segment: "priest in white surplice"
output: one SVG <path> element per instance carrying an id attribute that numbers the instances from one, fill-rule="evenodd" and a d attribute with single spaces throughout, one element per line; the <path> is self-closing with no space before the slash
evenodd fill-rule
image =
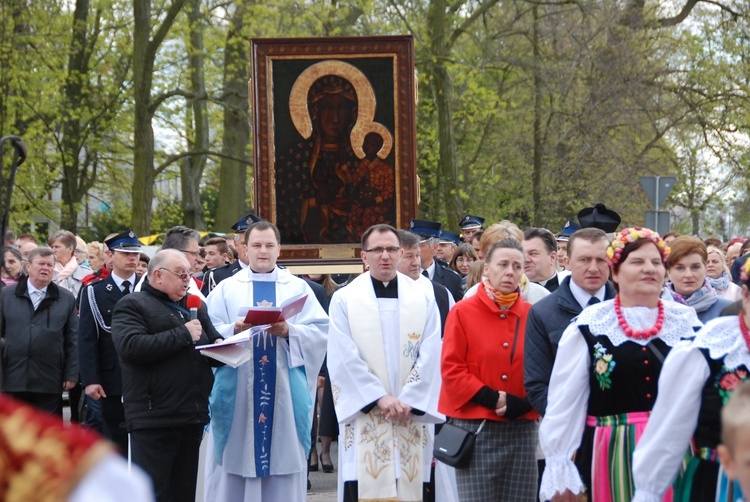
<path id="1" fill-rule="evenodd" d="M 307 460 L 311 445 L 312 410 L 318 375 L 325 354 L 328 318 L 308 285 L 285 269 L 280 269 L 275 265 L 280 251 L 278 229 L 270 222 L 262 221 L 250 225 L 245 234 L 249 267 L 218 283 L 207 299 L 209 313 L 216 328 L 225 338 L 249 328 L 238 316 L 239 308 L 254 305 L 280 305 L 286 300 L 303 293 L 309 294 L 303 310 L 287 322 L 278 323 L 252 341 L 241 344 L 253 351 L 253 359 L 236 369 L 227 366 L 217 369 L 210 401 L 211 421 L 207 445 L 204 501 L 251 502 L 268 501 L 301 502 L 306 500 Z"/>
<path id="2" fill-rule="evenodd" d="M 424 287 L 397 272 L 397 264 L 403 252 L 397 230 L 387 225 L 375 225 L 366 231 L 362 240 L 362 258 L 369 270 L 335 293 L 331 301 L 328 354 L 328 368 L 340 430 L 339 441 L 339 501 L 369 500 L 418 501 L 423 499 L 424 483 L 429 481 L 432 452 L 432 424 L 445 420 L 437 410 L 440 383 L 440 320 L 435 302 L 427 297 Z"/>

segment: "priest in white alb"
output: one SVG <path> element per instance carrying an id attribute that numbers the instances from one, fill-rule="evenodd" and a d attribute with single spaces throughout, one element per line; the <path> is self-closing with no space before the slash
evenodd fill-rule
<path id="1" fill-rule="evenodd" d="M 329 308 L 330 319 L 328 353 L 328 369 L 331 380 L 336 412 L 340 424 L 339 447 L 339 501 L 366 500 L 422 501 L 424 488 L 429 481 L 432 457 L 433 425 L 445 420 L 437 410 L 440 383 L 440 319 L 434 300 L 429 299 L 423 287 L 397 271 L 397 265 L 403 253 L 398 232 L 390 225 L 374 225 L 362 237 L 362 259 L 369 270 L 335 293 Z"/>
<path id="2" fill-rule="evenodd" d="M 253 351 L 253 358 L 235 369 L 228 366 L 217 369 L 210 401 L 211 420 L 207 446 L 204 500 L 234 502 L 269 501 L 302 502 L 306 500 L 307 478 L 307 459 L 311 446 L 312 413 L 318 374 L 325 356 L 328 318 L 306 282 L 275 265 L 280 252 L 280 235 L 276 226 L 263 220 L 249 226 L 245 234 L 248 267 L 216 285 L 206 301 L 214 327 L 226 338 L 250 328 L 238 314 L 242 307 L 279 305 L 303 293 L 308 295 L 302 311 L 291 319 L 273 324 L 267 331 L 240 345 Z"/>

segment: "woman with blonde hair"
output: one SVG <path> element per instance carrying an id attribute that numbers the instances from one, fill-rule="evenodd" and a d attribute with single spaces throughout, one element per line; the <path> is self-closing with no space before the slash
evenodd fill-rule
<path id="1" fill-rule="evenodd" d="M 720 297 L 734 302 L 742 299 L 742 290 L 738 285 L 732 282 L 729 269 L 726 263 L 726 255 L 722 250 L 714 246 L 707 246 L 707 278 L 711 285 Z"/>
<path id="2" fill-rule="evenodd" d="M 88 261 L 89 267 L 95 272 L 101 269 L 104 264 L 104 253 L 103 244 L 97 241 L 92 242 L 88 243 L 86 249 L 87 249 Z"/>

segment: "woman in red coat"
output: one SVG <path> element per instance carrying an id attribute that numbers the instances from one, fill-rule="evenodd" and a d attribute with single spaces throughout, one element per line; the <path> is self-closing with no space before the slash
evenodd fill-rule
<path id="1" fill-rule="evenodd" d="M 524 259 L 523 248 L 517 240 L 508 238 L 494 244 L 485 259 L 483 280 L 476 295 L 460 302 L 451 311 L 447 320 L 443 344 L 441 371 L 443 380 L 439 404 L 440 412 L 453 419 L 453 424 L 473 432 L 479 430 L 470 467 L 455 471 L 460 501 L 531 501 L 535 499 L 537 486 L 537 468 L 535 453 L 538 414 L 531 408 L 523 386 L 523 359 L 525 323 L 531 305 L 521 299 L 519 284 L 523 273 Z"/>

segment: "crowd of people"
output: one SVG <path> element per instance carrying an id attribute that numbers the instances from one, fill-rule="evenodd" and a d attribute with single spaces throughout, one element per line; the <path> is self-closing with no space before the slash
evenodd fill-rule
<path id="1" fill-rule="evenodd" d="M 750 370 L 750 238 L 727 241 L 622 227 L 618 213 L 599 204 L 583 210 L 557 234 L 545 228 L 521 228 L 507 220 L 490 224 L 471 214 L 459 221 L 460 233 L 443 229 L 441 223 L 414 219 L 406 231 L 376 223 L 361 234 L 362 274 L 296 276 L 278 262 L 284 237 L 274 224 L 249 214 L 235 224 L 233 237 L 206 237 L 182 225 L 171 229 L 154 255 L 144 253 L 137 235 L 129 229 L 89 243 L 62 229 L 41 244 L 31 234 L 6 234 L 0 271 L 1 415 L 30 417 L 44 411 L 35 434 L 57 438 L 69 455 L 93 470 L 97 460 L 110 475 L 50 471 L 51 486 L 70 500 L 195 500 L 198 477 L 202 477 L 204 501 L 305 501 L 311 469 L 338 473 L 338 500 L 449 501 L 737 501 L 750 490 L 750 383 L 744 383 Z M 24 462 L 42 462 L 23 453 L 17 429 L 2 427 L 2 456 L 14 459 L 0 488 L 23 494 L 32 490 Z M 474 436 L 468 463 L 453 467 L 434 459 L 445 422 Z M 250 320 L 252 311 L 284 306 L 302 298 L 299 309 L 257 329 Z M 72 425 L 62 424 L 64 397 L 70 401 Z M 129 474 L 116 464 L 126 457 L 140 469 Z M 206 441 L 205 471 L 198 473 L 200 445 Z M 336 440 L 339 465 L 334 467 L 330 449 Z M 107 454 L 92 456 L 104 444 Z"/>

